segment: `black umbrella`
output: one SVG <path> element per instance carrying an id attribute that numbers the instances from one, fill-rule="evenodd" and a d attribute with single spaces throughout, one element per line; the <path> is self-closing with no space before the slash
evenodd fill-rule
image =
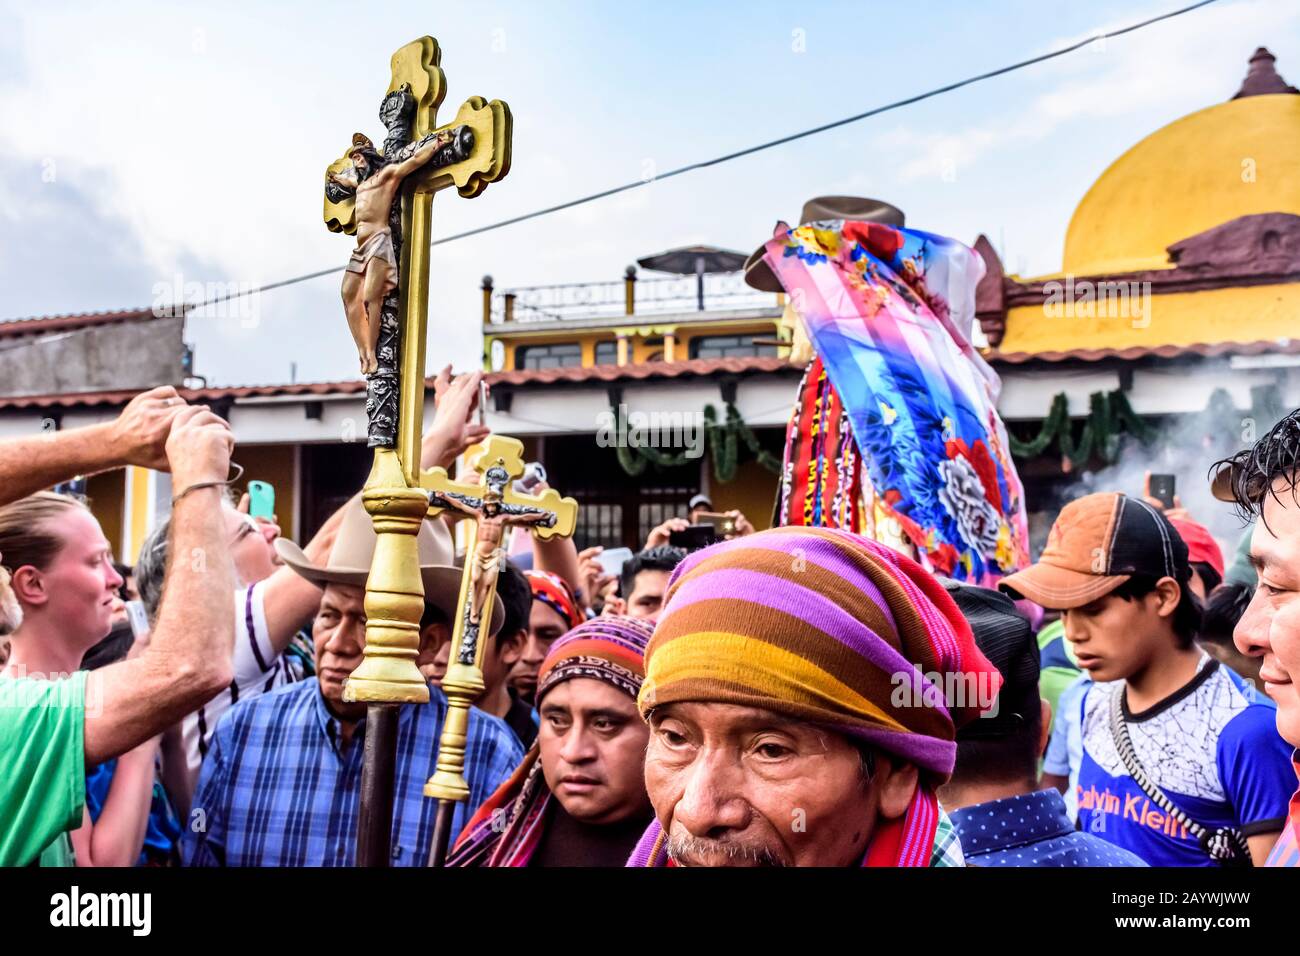
<path id="1" fill-rule="evenodd" d="M 743 268 L 746 258 L 744 254 L 709 246 L 690 246 L 671 250 L 637 260 L 639 265 L 645 269 L 681 275 L 695 275 L 697 279 L 697 299 L 699 311 L 704 311 L 704 290 L 703 277 L 707 274 L 729 273 L 738 272 Z"/>

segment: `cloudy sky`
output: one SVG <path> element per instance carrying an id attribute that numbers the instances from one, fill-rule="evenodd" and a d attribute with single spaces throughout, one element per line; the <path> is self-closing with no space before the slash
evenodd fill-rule
<path id="1" fill-rule="evenodd" d="M 376 113 L 393 49 L 426 32 L 440 40 L 448 83 L 444 122 L 471 93 L 508 100 L 516 120 L 511 176 L 471 202 L 445 192 L 434 202 L 435 232 L 450 234 L 838 118 L 1184 5 L 1178 0 L 842 3 L 527 0 L 474 2 L 0 3 L 0 318 L 147 306 L 176 283 L 265 283 L 345 263 L 352 241 L 325 231 L 320 217 L 322 170 L 358 129 L 382 137 Z M 1110 161 L 1151 130 L 1235 93 L 1254 48 L 1268 45 L 1289 82 L 1300 83 L 1300 5 L 1291 0 L 1222 0 L 1213 6 L 1041 65 L 803 141 L 536 221 L 438 247 L 433 257 L 430 364 L 473 365 L 480 355 L 479 277 L 490 272 L 499 287 L 614 279 L 639 256 L 698 241 L 748 252 L 812 195 L 845 193 L 886 198 L 906 211 L 910 225 L 970 240 L 986 232 L 1011 270 L 1033 275 L 1058 269 L 1065 230 L 1076 202 Z M 261 295 L 238 311 L 190 320 L 198 372 L 223 385 L 288 381 L 292 361 L 299 381 L 353 377 L 355 360 L 332 275 Z"/>

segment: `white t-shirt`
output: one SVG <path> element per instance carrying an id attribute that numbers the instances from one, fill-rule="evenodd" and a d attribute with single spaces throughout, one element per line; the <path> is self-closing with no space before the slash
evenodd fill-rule
<path id="1" fill-rule="evenodd" d="M 229 687 L 182 721 L 182 733 L 187 766 L 192 778 L 196 780 L 203 759 L 218 721 L 236 702 L 268 692 L 281 685 L 293 682 L 296 678 L 283 654 L 275 652 L 270 639 L 264 608 L 264 581 L 235 591 L 235 631 L 233 651 L 233 679 Z"/>

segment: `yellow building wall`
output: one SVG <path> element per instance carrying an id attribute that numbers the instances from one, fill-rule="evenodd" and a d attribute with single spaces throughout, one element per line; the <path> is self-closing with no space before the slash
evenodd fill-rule
<path id="1" fill-rule="evenodd" d="M 123 539 L 123 511 L 125 503 L 125 471 L 120 469 L 95 475 L 87 478 L 86 495 L 90 509 L 98 521 L 115 554 L 120 556 Z"/>
<path id="2" fill-rule="evenodd" d="M 690 340 L 704 336 L 727 335 L 751 335 L 755 337 L 779 337 L 780 327 L 778 319 L 732 323 L 722 323 L 699 326 L 656 326 L 648 321 L 642 325 L 617 327 L 621 329 L 637 328 L 641 333 L 629 336 L 629 362 L 641 363 L 651 361 L 651 356 L 664 350 L 664 344 L 648 344 L 648 340 L 662 338 L 669 330 L 675 335 L 674 360 L 689 359 Z M 504 348 L 504 370 L 517 370 L 518 349 L 534 346 L 578 343 L 582 349 L 581 360 L 583 367 L 595 366 L 595 347 L 600 342 L 617 343 L 617 332 L 612 328 L 591 331 L 558 333 L 552 335 L 511 337 L 507 335 L 488 336 L 485 340 L 485 356 L 490 356 L 490 341 L 500 340 Z"/>
<path id="3" fill-rule="evenodd" d="M 712 461 L 708 463 L 710 478 L 709 497 L 717 511 L 723 512 L 734 509 L 740 510 L 758 531 L 770 528 L 773 508 L 778 490 L 779 476 L 769 471 L 751 459 L 738 465 L 735 476 L 729 483 L 718 483 L 712 475 Z"/>
<path id="4" fill-rule="evenodd" d="M 122 557 L 127 564 L 134 564 L 138 559 L 138 554 L 150 529 L 150 513 L 153 496 L 150 468 L 130 466 L 124 472 L 124 483 L 126 494 L 126 503 L 123 516 L 123 532 Z"/>
<path id="5" fill-rule="evenodd" d="M 1015 307 L 1008 312 L 1005 338 L 999 347 L 1001 352 L 1037 352 L 1095 348 L 1146 347 L 1256 341 L 1300 336 L 1300 282 L 1282 285 L 1244 286 L 1137 298 L 1134 304 L 1109 310 L 1120 314 L 1097 316 L 1079 314 L 1089 306 L 1075 302 L 1075 315 L 1052 316 L 1041 306 Z"/>

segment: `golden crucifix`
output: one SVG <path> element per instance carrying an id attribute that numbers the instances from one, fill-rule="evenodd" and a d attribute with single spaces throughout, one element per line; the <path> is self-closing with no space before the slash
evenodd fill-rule
<path id="1" fill-rule="evenodd" d="M 397 704 L 428 702 L 429 689 L 416 664 L 424 599 L 416 536 L 428 508 L 428 496 L 420 487 L 419 461 L 425 397 L 425 356 L 431 240 L 431 203 L 435 193 L 454 185 L 462 197 L 474 197 L 510 171 L 512 119 L 506 103 L 470 96 L 449 126 L 437 127 L 436 112 L 446 93 L 438 43 L 427 35 L 400 48 L 391 58 L 391 80 L 379 114 L 388 132 L 381 151 L 359 133 L 325 172 L 324 220 L 329 230 L 358 236 L 358 243 L 345 272 L 344 309 L 367 377 L 368 444 L 375 449 L 373 466 L 363 491 L 363 504 L 373 520 L 377 540 L 365 597 L 367 620 L 364 659 L 344 685 L 344 700 L 368 703 L 357 863 L 387 866 L 391 828 Z"/>
<path id="2" fill-rule="evenodd" d="M 435 774 L 425 786 L 425 795 L 440 800 L 431 853 L 432 864 L 439 867 L 445 858 L 454 804 L 469 797 L 469 787 L 463 775 L 470 706 L 485 690 L 481 667 L 488 634 L 482 633 L 481 624 L 491 620 L 497 577 L 505 559 L 504 534 L 508 527 L 527 527 L 538 538 L 569 537 L 575 529 L 578 506 L 573 498 L 563 498 L 552 488 L 537 496 L 515 492 L 511 484 L 524 474 L 523 445 L 517 439 L 491 435 L 474 466 L 481 478 L 477 484 L 454 482 L 441 467 L 423 473 L 422 486 L 427 490 L 430 518 L 446 513 L 467 523 L 466 557 L 452 639 L 452 656 L 441 686 L 448 699 L 448 710 L 441 736 Z"/>

